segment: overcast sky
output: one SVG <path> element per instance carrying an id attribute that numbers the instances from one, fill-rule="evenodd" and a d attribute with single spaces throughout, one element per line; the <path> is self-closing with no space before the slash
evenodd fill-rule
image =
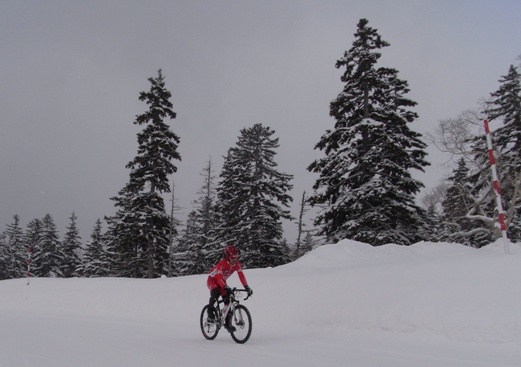
<path id="1" fill-rule="evenodd" d="M 179 148 L 182 159 L 174 176 L 180 219 L 190 211 L 192 202 L 203 183 L 200 173 L 209 159 L 213 160 L 218 175 L 228 148 L 235 145 L 241 129 L 261 123 L 274 129 L 280 144 L 276 158 L 280 171 L 294 175 L 293 212 L 297 216 L 302 191 L 310 192 L 317 177 L 306 170 L 311 161 L 323 155 L 313 147 L 334 122 L 329 116 L 329 103 L 341 92 L 340 72 L 334 64 L 352 44 L 359 19 L 364 17 L 391 46 L 384 49 L 380 65 L 394 67 L 411 88 L 408 97 L 418 103 L 419 119 L 409 127 L 423 134 L 434 130 L 440 120 L 456 116 L 499 88 L 498 80 L 521 55 L 521 0 L 405 0 L 401 1 L 385 0 L 268 0 L 250 1 L 242 0 L 44 1 L 0 0 L 0 231 L 18 214 L 24 227 L 30 220 L 51 213 L 62 237 L 72 211 L 76 212 L 82 240 L 89 240 L 95 220 L 114 213 L 112 198 L 126 184 L 129 173 L 125 166 L 137 154 L 135 116 L 146 111 L 146 105 L 138 100 L 139 92 L 150 89 L 148 80 L 162 68 L 177 116 L 171 126 L 181 140 Z M 436 185 L 445 171 L 438 166 L 444 159 L 431 147 L 427 158 L 432 164 L 425 174 L 413 173 L 430 188 Z M 289 231 L 287 237 L 292 242 L 294 235 Z"/>

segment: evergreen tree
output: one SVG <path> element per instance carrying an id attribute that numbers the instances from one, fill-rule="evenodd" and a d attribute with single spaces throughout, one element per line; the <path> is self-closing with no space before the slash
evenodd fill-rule
<path id="1" fill-rule="evenodd" d="M 148 272 L 146 252 L 147 246 L 147 239 L 141 227 L 142 219 L 139 217 L 144 213 L 133 203 L 140 202 L 134 199 L 140 195 L 130 189 L 128 184 L 120 191 L 118 196 L 112 198 L 117 209 L 115 216 L 105 218 L 108 224 L 108 228 L 105 236 L 108 247 L 113 249 L 113 262 L 112 275 L 120 277 L 129 277 L 140 278 L 148 276 Z"/>
<path id="2" fill-rule="evenodd" d="M 217 219 L 215 211 L 216 190 L 215 183 L 215 177 L 211 158 L 201 173 L 204 179 L 203 185 L 197 193 L 199 197 L 193 202 L 194 208 L 190 213 L 187 220 L 185 229 L 183 232 L 176 250 L 176 264 L 179 268 L 177 273 L 184 275 L 206 273 L 216 262 L 222 254 L 221 249 L 216 238 L 215 228 Z"/>
<path id="3" fill-rule="evenodd" d="M 215 212 L 216 188 L 215 178 L 212 161 L 210 159 L 207 166 L 203 171 L 204 184 L 203 185 L 199 192 L 199 200 L 197 201 L 198 207 L 198 218 L 200 219 L 202 230 L 202 239 L 201 243 L 203 251 L 207 254 L 211 254 L 213 249 L 210 247 L 216 243 L 215 234 L 216 216 Z M 213 264 L 214 260 L 206 263 L 208 264 Z M 210 259 L 215 260 L 215 258 L 210 255 Z"/>
<path id="4" fill-rule="evenodd" d="M 64 277 L 71 277 L 78 276 L 78 272 L 77 270 L 81 263 L 80 256 L 82 249 L 81 237 L 79 235 L 79 231 L 76 224 L 77 218 L 74 212 L 73 212 L 70 218 L 70 222 L 64 237 L 62 244 L 62 249 L 64 253 L 64 261 L 65 261 L 62 265 L 62 270 Z"/>
<path id="5" fill-rule="evenodd" d="M 229 149 L 221 174 L 221 180 L 217 187 L 217 211 L 219 215 L 219 224 L 217 230 L 222 243 L 233 242 L 241 251 L 241 261 L 249 267 L 263 267 L 280 265 L 289 261 L 288 251 L 284 248 L 280 241 L 283 233 L 281 219 L 292 219 L 289 210 L 285 209 L 293 199 L 286 193 L 292 189 L 291 181 L 294 176 L 276 171 L 277 165 L 274 160 L 275 154 L 275 149 L 279 147 L 278 138 L 271 138 L 275 131 L 256 123 L 252 128 L 246 128 L 242 130 L 235 147 Z"/>
<path id="6" fill-rule="evenodd" d="M 444 233 L 444 229 L 442 217 L 438 214 L 433 204 L 426 208 L 426 218 L 424 224 L 420 230 L 420 236 L 427 241 L 437 242 L 443 237 Z"/>
<path id="7" fill-rule="evenodd" d="M 493 99 L 487 102 L 487 107 L 484 112 L 488 117 L 491 123 L 498 121 L 502 122 L 502 126 L 498 127 L 494 134 L 494 139 L 497 149 L 501 151 L 503 160 L 510 159 L 511 169 L 519 168 L 519 162 L 521 154 L 521 76 L 515 66 L 511 65 L 508 74 L 499 79 L 500 85 L 499 89 L 491 94 Z M 507 168 L 507 163 L 504 161 L 504 168 Z"/>
<path id="8" fill-rule="evenodd" d="M 458 241 L 474 247 L 480 247 L 489 244 L 496 238 L 502 236 L 496 225 L 498 223 L 496 205 L 496 198 L 492 188 L 490 163 L 486 141 L 485 137 L 480 134 L 471 139 L 471 158 L 472 166 L 466 161 L 467 167 L 473 167 L 469 169 L 466 187 L 468 195 L 466 199 L 474 201 L 471 208 L 466 214 L 466 219 L 470 220 L 472 228 L 466 233 L 456 228 L 457 236 L 462 236 L 467 238 L 462 238 Z M 444 231 L 448 235 L 450 240 L 453 236 L 454 228 Z M 451 221 L 444 225 L 452 226 Z M 449 181 L 449 185 L 454 184 Z"/>
<path id="9" fill-rule="evenodd" d="M 42 226 L 42 236 L 40 244 L 34 251 L 34 254 L 32 263 L 34 266 L 34 272 L 37 277 L 63 277 L 61 265 L 65 263 L 65 255 L 62 250 L 57 229 L 54 220 L 50 214 L 46 214 L 41 222 Z"/>
<path id="10" fill-rule="evenodd" d="M 116 268 L 116 250 L 113 242 L 108 241 L 109 235 L 109 231 L 103 233 L 100 239 L 103 245 L 103 250 L 101 253 L 101 264 L 103 271 L 99 274 L 104 277 L 115 276 L 116 274 L 115 270 Z"/>
<path id="11" fill-rule="evenodd" d="M 26 245 L 31 248 L 31 257 L 34 257 L 35 252 L 37 253 L 41 247 L 42 235 L 42 221 L 36 218 L 30 221 L 26 227 L 25 236 L 24 235 Z M 30 274 L 36 275 L 32 269 Z M 32 261 L 33 265 L 32 268 L 34 268 L 34 261 Z"/>
<path id="12" fill-rule="evenodd" d="M 447 184 L 443 182 L 428 191 L 421 200 L 424 208 L 426 208 L 426 220 L 421 230 L 421 237 L 428 241 L 437 242 L 444 236 L 444 227 L 442 214 L 443 210 L 442 202 L 445 200 L 447 188 Z"/>
<path id="13" fill-rule="evenodd" d="M 7 243 L 7 237 L 5 232 L 1 232 L 0 235 L 0 280 L 9 279 L 10 277 L 10 269 L 9 267 L 12 262 L 12 255 L 9 247 Z"/>
<path id="14" fill-rule="evenodd" d="M 334 129 L 326 131 L 315 148 L 325 151 L 326 157 L 315 161 L 307 169 L 320 175 L 314 186 L 315 191 L 309 202 L 314 206 L 325 206 L 314 222 L 321 227 L 320 234 L 326 235 L 329 240 L 334 242 L 347 238 L 378 245 L 389 243 L 408 245 L 420 240 L 418 230 L 423 224 L 425 213 L 416 205 L 414 197 L 424 185 L 411 177 L 410 169 L 422 170 L 430 163 L 424 161 L 426 145 L 420 139 L 421 135 L 410 130 L 407 124 L 417 119 L 417 114 L 409 109 L 417 104 L 404 96 L 409 92 L 407 82 L 399 79 L 397 70 L 383 67 L 377 68 L 376 64 L 381 56 L 380 49 L 390 44 L 382 40 L 376 29 L 369 27 L 367 19 L 361 19 L 352 46 L 336 64 L 336 68 L 346 68 L 340 80 L 345 84 L 343 90 L 330 105 L 330 115 L 336 119 Z"/>
<path id="15" fill-rule="evenodd" d="M 173 181 L 172 183 L 171 201 L 170 216 L 169 237 L 168 241 L 169 245 L 168 256 L 169 254 L 168 263 L 168 276 L 170 277 L 174 275 L 175 268 L 173 268 L 174 264 L 173 263 L 175 254 L 174 249 L 175 251 L 175 243 L 178 238 L 178 233 L 177 229 L 182 223 L 176 218 L 174 214 L 180 208 L 176 205 L 175 190 L 175 185 Z"/>
<path id="16" fill-rule="evenodd" d="M 175 275 L 182 276 L 202 273 L 201 258 L 202 260 L 200 241 L 200 229 L 197 222 L 197 212 L 193 209 L 189 214 L 187 219 L 185 228 L 182 232 L 174 252 L 174 263 Z"/>
<path id="17" fill-rule="evenodd" d="M 198 265 L 197 273 L 203 273 L 208 271 L 218 260 L 222 253 L 218 241 L 216 233 L 217 215 L 215 211 L 216 195 L 216 186 L 212 160 L 210 159 L 201 174 L 204 180 L 202 186 L 198 192 L 198 198 L 194 201 L 196 211 L 195 220 L 196 227 L 198 231 L 198 242 L 200 246 L 200 258 L 197 259 Z"/>
<path id="18" fill-rule="evenodd" d="M 462 230 L 457 223 L 452 222 L 442 213 L 443 217 L 441 225 L 443 232 L 441 238 L 446 241 L 456 241 L 477 247 L 483 246 L 490 243 L 496 238 L 501 237 L 501 232 L 497 226 L 498 220 L 496 206 L 496 197 L 492 187 L 490 162 L 486 140 L 483 131 L 483 119 L 477 111 L 467 110 L 455 119 L 444 120 L 440 122 L 440 127 L 437 132 L 440 137 L 434 144 L 441 146 L 444 151 L 465 159 L 465 164 L 468 169 L 468 176 L 465 182 L 466 203 L 473 203 L 467 206 L 468 210 L 465 215 L 465 226 L 472 224 L 471 230 Z M 445 186 L 454 186 L 455 182 L 449 181 Z M 450 207 L 450 198 L 441 201 L 448 201 Z M 498 164 L 499 172 L 503 171 Z M 455 194 L 453 190 L 448 194 Z M 448 196 L 446 192 L 441 196 Z"/>
<path id="19" fill-rule="evenodd" d="M 145 275 L 150 278 L 160 275 L 168 268 L 168 256 L 170 221 L 165 211 L 164 201 L 161 194 L 170 191 L 168 176 L 177 171 L 177 167 L 171 161 L 182 159 L 177 151 L 180 138 L 171 131 L 165 120 L 175 118 L 176 114 L 172 109 L 171 94 L 165 87 L 164 78 L 160 69 L 156 78 L 148 78 L 152 88 L 147 92 L 141 92 L 139 99 L 147 104 L 150 108 L 144 113 L 137 116 L 134 124 L 146 126 L 138 135 L 138 155 L 126 167 L 131 169 L 129 182 L 124 190 L 126 197 L 120 204 L 123 211 L 118 214 L 122 217 L 112 221 L 112 238 L 117 244 L 125 246 L 124 257 L 129 254 L 129 233 L 138 233 L 135 251 L 136 258 L 128 264 L 129 259 L 120 259 L 127 261 L 126 265 L 142 266 L 141 259 L 145 258 Z M 122 224 L 124 232 L 118 233 Z"/>
<path id="20" fill-rule="evenodd" d="M 497 91 L 491 93 L 492 99 L 486 103 L 486 107 L 484 113 L 488 116 L 491 126 L 499 126 L 493 133 L 494 147 L 497 152 L 498 172 L 500 176 L 501 190 L 504 201 L 503 206 L 509 213 L 507 219 L 509 236 L 513 241 L 521 240 L 521 193 L 519 188 L 521 183 L 521 76 L 516 67 L 511 65 L 507 75 L 499 78 L 500 86 Z"/>
<path id="21" fill-rule="evenodd" d="M 304 239 L 297 257 L 300 257 L 304 255 L 309 252 L 311 252 L 316 245 L 315 241 L 311 232 L 312 231 L 307 231 L 305 234 Z"/>
<path id="22" fill-rule="evenodd" d="M 91 234 L 91 241 L 88 242 L 81 264 L 78 270 L 81 275 L 85 277 L 102 277 L 110 274 L 110 265 L 106 261 L 107 257 L 105 253 L 104 243 L 102 231 L 102 222 L 98 218 Z"/>
<path id="23" fill-rule="evenodd" d="M 457 221 L 465 217 L 472 207 L 474 201 L 469 197 L 472 190 L 471 184 L 468 181 L 469 169 L 467 168 L 465 160 L 462 158 L 458 161 L 458 165 L 451 176 L 447 180 L 452 184 L 447 188 L 445 200 L 442 203 L 446 219 L 450 221 Z"/>
<path id="24" fill-rule="evenodd" d="M 217 225 L 217 236 L 222 245 L 232 241 L 238 241 L 241 236 L 242 220 L 245 200 L 248 194 L 245 183 L 249 180 L 247 170 L 242 167 L 240 163 L 236 162 L 237 149 L 230 148 L 225 159 L 220 176 L 220 181 L 217 186 L 217 194 L 216 211 L 218 224 Z"/>
<path id="25" fill-rule="evenodd" d="M 453 172 L 452 176 L 448 178 L 449 185 L 446 191 L 446 196 L 442 203 L 444 214 L 443 220 L 445 229 L 442 239 L 447 241 L 460 243 L 474 247 L 480 247 L 485 243 L 489 242 L 490 231 L 486 228 L 482 228 L 481 224 L 475 220 L 470 219 L 469 213 L 472 213 L 476 202 L 474 195 L 474 184 L 469 176 L 469 170 L 463 157 L 458 162 L 457 168 Z"/>
<path id="26" fill-rule="evenodd" d="M 12 223 L 7 225 L 5 233 L 7 240 L 7 245 L 9 249 L 10 258 L 7 267 L 8 273 L 8 277 L 12 279 L 22 277 L 26 274 L 27 262 L 27 248 L 24 244 L 24 236 L 22 228 L 20 226 L 20 219 L 18 215 L 14 215 Z"/>

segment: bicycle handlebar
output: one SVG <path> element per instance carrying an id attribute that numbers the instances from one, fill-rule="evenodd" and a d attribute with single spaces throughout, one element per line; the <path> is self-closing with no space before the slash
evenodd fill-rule
<path id="1" fill-rule="evenodd" d="M 231 290 L 234 292 L 248 292 L 248 290 L 244 289 L 235 288 L 235 287 Z M 249 293 L 248 296 L 245 298 L 243 299 L 246 300 L 250 297 Z"/>

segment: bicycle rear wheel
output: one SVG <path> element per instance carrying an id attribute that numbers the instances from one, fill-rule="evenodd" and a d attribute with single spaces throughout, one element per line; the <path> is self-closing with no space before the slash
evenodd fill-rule
<path id="1" fill-rule="evenodd" d="M 231 336 L 235 342 L 242 344 L 246 342 L 250 337 L 252 330 L 252 320 L 251 315 L 249 311 L 245 306 L 239 304 L 235 306 L 234 313 L 232 319 L 232 325 L 236 328 L 232 333 L 231 331 Z"/>
<path id="2" fill-rule="evenodd" d="M 213 322 L 208 321 L 208 310 L 209 306 L 207 305 L 203 307 L 200 317 L 200 324 L 201 330 L 203 335 L 206 339 L 211 340 L 215 339 L 218 333 L 220 328 L 218 319 L 214 318 Z"/>

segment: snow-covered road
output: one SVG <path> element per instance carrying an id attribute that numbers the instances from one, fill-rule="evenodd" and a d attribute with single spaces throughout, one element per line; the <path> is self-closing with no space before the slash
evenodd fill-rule
<path id="1" fill-rule="evenodd" d="M 254 291 L 253 298 L 243 303 L 253 314 L 253 334 L 245 345 L 236 344 L 224 330 L 215 341 L 202 338 L 198 323 L 200 310 L 208 298 L 204 276 L 151 280 L 117 279 L 33 279 L 28 287 L 24 279 L 0 281 L 0 367 L 109 367 L 236 366 L 283 367 L 292 366 L 443 367 L 516 367 L 521 365 L 521 251 L 516 244 L 511 255 L 502 254 L 499 244 L 480 251 L 450 244 L 417 244 L 411 247 L 387 246 L 377 248 L 347 241 L 334 245 L 324 246 L 295 263 L 272 269 L 245 270 Z M 231 285 L 238 282 L 233 275 Z"/>

